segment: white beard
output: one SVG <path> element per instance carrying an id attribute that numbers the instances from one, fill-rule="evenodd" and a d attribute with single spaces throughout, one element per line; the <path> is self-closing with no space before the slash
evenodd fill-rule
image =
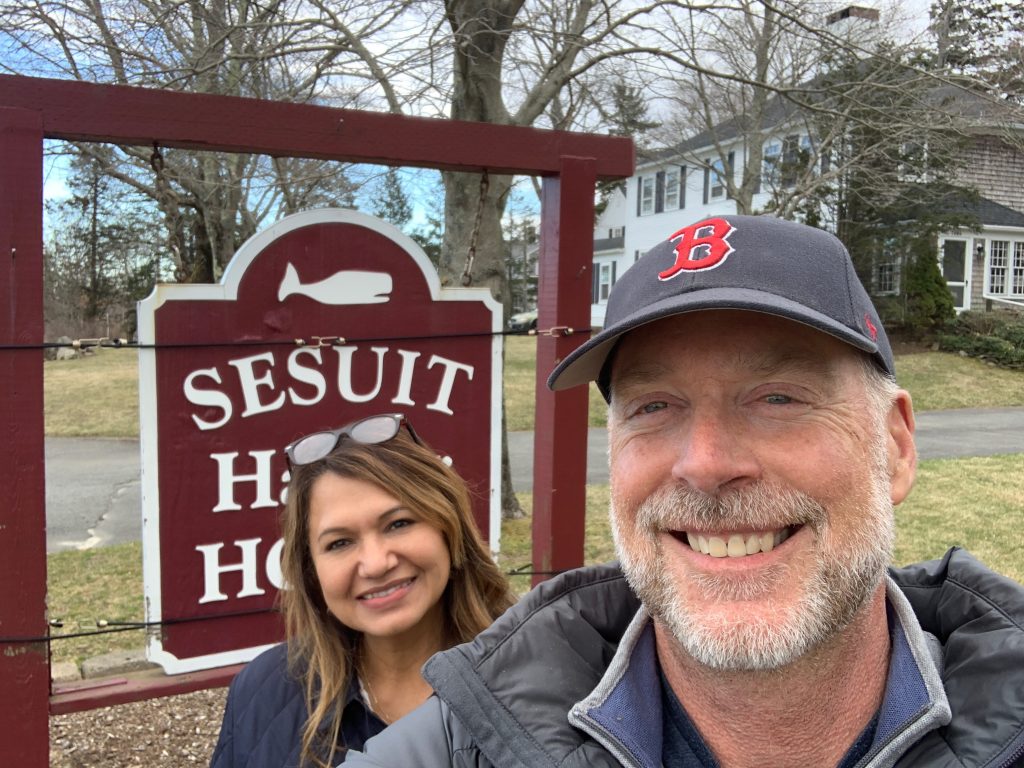
<path id="1" fill-rule="evenodd" d="M 669 630 L 681 648 L 702 665 L 721 670 L 772 670 L 791 664 L 847 626 L 879 584 L 890 561 L 894 537 L 894 520 L 884 466 L 884 447 L 876 444 L 868 497 L 862 509 L 862 523 L 838 542 L 829 521 L 829 513 L 809 496 L 765 481 L 713 497 L 681 485 L 662 489 L 643 501 L 632 515 L 613 499 L 611 517 L 615 546 L 628 582 L 643 602 L 649 613 Z M 809 527 L 817 542 L 812 573 L 802 584 L 788 584 L 801 591 L 798 599 L 773 611 L 760 611 L 755 615 L 713 610 L 715 602 L 756 600 L 772 588 L 798 578 L 785 564 L 765 569 L 760 579 L 694 575 L 687 586 L 699 590 L 712 610 L 700 610 L 680 599 L 658 533 L 670 530 L 774 529 L 798 523 Z"/>

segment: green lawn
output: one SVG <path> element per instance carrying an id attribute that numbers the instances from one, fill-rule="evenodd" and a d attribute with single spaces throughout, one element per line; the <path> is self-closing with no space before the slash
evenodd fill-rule
<path id="1" fill-rule="evenodd" d="M 1024 371 L 1003 369 L 985 363 L 977 359 L 940 351 L 896 356 L 896 370 L 899 383 L 912 394 L 915 410 L 923 411 L 1024 405 Z"/>
<path id="2" fill-rule="evenodd" d="M 84 551 L 66 551 L 48 556 L 48 602 L 49 619 L 62 621 L 63 627 L 51 629 L 51 635 L 96 631 L 98 621 L 127 622 L 144 620 L 141 543 L 134 542 Z M 145 641 L 143 629 L 51 642 L 51 653 L 54 661 L 79 661 L 111 651 L 142 647 Z"/>
<path id="3" fill-rule="evenodd" d="M 67 361 L 49 361 L 44 364 L 45 431 L 47 435 L 77 437 L 137 437 L 139 432 L 138 405 L 138 354 L 135 350 L 121 349 L 105 349 L 96 354 Z"/>

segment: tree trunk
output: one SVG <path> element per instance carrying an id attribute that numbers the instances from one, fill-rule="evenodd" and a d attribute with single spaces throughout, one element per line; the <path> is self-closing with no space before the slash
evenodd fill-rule
<path id="1" fill-rule="evenodd" d="M 482 177 L 478 174 L 444 173 L 443 178 L 445 193 L 445 232 L 439 268 L 442 284 L 454 286 L 486 286 L 503 306 L 506 318 L 509 311 L 509 299 L 501 223 L 512 179 L 506 176 Z M 502 101 L 502 61 L 504 49 L 515 17 L 522 5 L 522 0 L 450 0 L 445 4 L 447 18 L 454 35 L 452 119 L 509 124 L 511 119 Z M 512 490 L 503 401 L 502 406 L 502 509 L 504 518 L 521 517 L 523 512 Z"/>

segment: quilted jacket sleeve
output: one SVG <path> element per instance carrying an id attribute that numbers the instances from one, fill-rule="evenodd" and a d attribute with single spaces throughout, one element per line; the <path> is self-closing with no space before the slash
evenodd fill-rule
<path id="1" fill-rule="evenodd" d="M 482 759 L 477 749 L 471 744 L 453 745 L 450 713 L 436 696 L 432 696 L 421 706 L 367 742 L 362 753 L 350 751 L 343 768 L 490 768 L 490 763 Z"/>

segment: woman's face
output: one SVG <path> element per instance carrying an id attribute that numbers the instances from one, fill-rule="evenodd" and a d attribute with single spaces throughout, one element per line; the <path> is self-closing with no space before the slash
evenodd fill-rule
<path id="1" fill-rule="evenodd" d="M 442 534 L 384 490 L 370 483 L 326 472 L 318 478 L 311 489 L 309 515 L 309 548 L 327 609 L 345 626 L 370 638 L 413 637 L 425 632 L 440 634 L 443 620 L 441 598 L 450 576 L 450 554 Z"/>

